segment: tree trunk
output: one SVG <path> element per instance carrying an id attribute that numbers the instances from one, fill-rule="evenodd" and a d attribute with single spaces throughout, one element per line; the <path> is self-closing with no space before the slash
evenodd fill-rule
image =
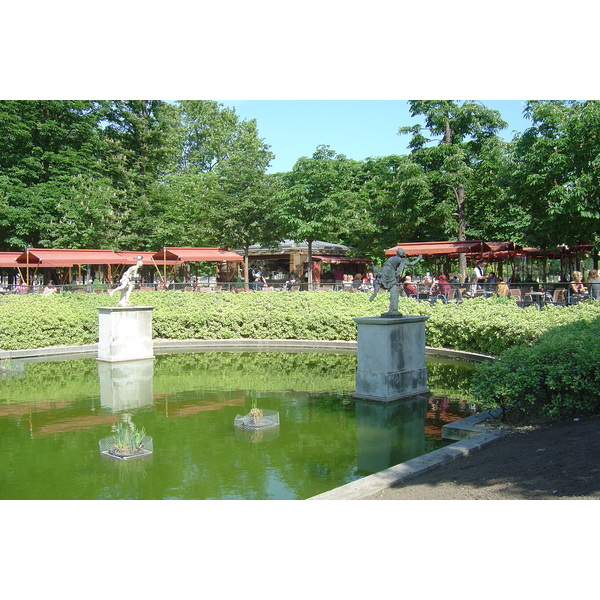
<path id="1" fill-rule="evenodd" d="M 309 239 L 308 244 L 308 276 L 307 280 L 308 284 L 308 290 L 312 290 L 313 289 L 312 266 L 312 247 L 313 241 Z"/>
<path id="2" fill-rule="evenodd" d="M 249 246 L 247 243 L 244 248 L 244 271 L 243 275 L 244 283 L 244 290 L 248 290 L 248 286 L 249 282 L 248 280 L 249 266 Z"/>
<path id="3" fill-rule="evenodd" d="M 456 192 L 457 208 L 457 231 L 458 235 L 457 237 L 458 241 L 466 241 L 466 220 L 464 208 L 464 185 L 459 184 Z M 461 282 L 464 282 L 467 275 L 466 254 L 462 253 L 459 256 L 459 271 L 461 279 Z"/>

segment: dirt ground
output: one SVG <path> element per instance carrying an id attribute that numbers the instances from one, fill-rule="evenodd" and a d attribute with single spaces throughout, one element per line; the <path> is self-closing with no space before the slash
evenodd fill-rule
<path id="1" fill-rule="evenodd" d="M 600 499 L 600 415 L 534 429 L 521 429 L 495 441 L 469 456 L 459 458 L 366 498 L 372 500 L 487 500 Z"/>

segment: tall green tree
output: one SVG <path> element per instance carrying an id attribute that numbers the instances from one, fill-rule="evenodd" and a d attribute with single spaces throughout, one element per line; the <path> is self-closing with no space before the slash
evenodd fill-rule
<path id="1" fill-rule="evenodd" d="M 419 115 L 424 117 L 424 125 L 419 124 L 400 128 L 398 134 L 413 134 L 409 144 L 412 159 L 422 166 L 437 202 L 436 213 L 445 218 L 445 226 L 448 235 L 455 234 L 459 241 L 465 240 L 469 217 L 469 202 L 477 172 L 476 168 L 487 145 L 498 137 L 498 132 L 507 125 L 502 119 L 499 112 L 488 108 L 477 102 L 438 101 L 410 101 L 410 114 L 414 117 Z M 466 264 L 465 255 L 459 255 L 459 268 L 462 276 L 466 276 Z"/>
<path id="2" fill-rule="evenodd" d="M 366 213 L 354 238 L 347 238 L 349 244 L 355 246 L 362 255 L 368 256 L 377 262 L 381 262 L 384 257 L 384 250 L 402 241 L 419 241 L 423 239 L 434 239 L 441 234 L 435 229 L 438 220 L 432 218 L 432 212 L 435 208 L 434 198 L 432 194 L 422 166 L 412 160 L 407 156 L 391 155 L 377 158 L 367 158 L 361 166 L 360 196 Z"/>
<path id="3" fill-rule="evenodd" d="M 299 241 L 306 241 L 308 245 L 308 285 L 312 288 L 312 246 L 314 241 L 319 240 L 334 242 L 342 242 L 345 236 L 356 230 L 364 221 L 356 177 L 358 171 L 357 163 L 334 151 L 329 146 L 320 145 L 310 158 L 304 157 L 297 160 L 291 172 L 282 174 L 283 189 L 278 202 L 277 215 L 283 235 Z"/>
<path id="4" fill-rule="evenodd" d="M 183 176 L 212 181 L 216 186 L 211 187 L 211 193 L 198 198 L 198 218 L 202 220 L 210 232 L 209 236 L 213 243 L 233 248 L 244 248 L 244 280 L 248 282 L 248 248 L 252 243 L 269 244 L 278 241 L 277 232 L 273 222 L 274 206 L 274 179 L 266 177 L 266 170 L 273 156 L 268 145 L 259 136 L 256 120 L 241 120 L 234 110 L 213 101 L 181 101 L 182 145 L 178 173 Z"/>
<path id="5" fill-rule="evenodd" d="M 534 124 L 517 138 L 515 145 L 515 167 L 512 186 L 515 202 L 527 210 L 528 220 L 524 227 L 526 243 L 544 248 L 553 247 L 560 244 L 598 243 L 600 216 L 600 100 L 587 101 L 531 101 L 526 104 L 525 113 Z"/>
<path id="6" fill-rule="evenodd" d="M 101 103 L 89 101 L 36 100 L 32 101 L 0 101 L 0 194 L 5 204 L 6 210 L 3 221 L 1 245 L 8 250 L 27 246 L 51 245 L 59 242 L 70 247 L 77 242 L 71 235 L 65 238 L 58 234 L 59 225 L 65 221 L 62 209 L 67 202 L 70 206 L 68 220 L 74 219 L 82 230 L 95 226 L 101 232 L 101 224 L 94 209 L 90 211 L 85 199 L 90 191 L 90 187 L 98 186 L 93 196 L 103 195 L 102 202 L 109 202 L 113 195 L 106 180 L 102 181 L 104 165 L 102 159 L 105 149 L 99 126 L 103 116 Z"/>
<path id="7" fill-rule="evenodd" d="M 107 101 L 102 104 L 103 112 L 102 134 L 107 148 L 103 158 L 106 174 L 112 181 L 114 187 L 121 192 L 114 210 L 114 244 L 124 248 L 146 248 L 148 244 L 147 233 L 155 227 L 152 218 L 156 204 L 162 197 L 155 198 L 150 192 L 157 191 L 156 184 L 175 171 L 180 152 L 180 118 L 178 106 L 158 100 L 135 100 L 131 101 Z"/>

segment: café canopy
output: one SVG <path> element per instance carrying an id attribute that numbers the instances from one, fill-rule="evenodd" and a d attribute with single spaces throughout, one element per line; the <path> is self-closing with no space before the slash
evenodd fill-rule
<path id="1" fill-rule="evenodd" d="M 30 268 L 35 272 L 39 268 L 70 268 L 78 265 L 81 277 L 81 265 L 108 265 L 108 277 L 112 280 L 112 267 L 120 267 L 135 264 L 139 255 L 145 264 L 165 267 L 170 266 L 176 266 L 195 261 L 238 262 L 243 261 L 243 257 L 237 254 L 221 248 L 202 247 L 198 248 L 188 248 L 166 247 L 159 252 L 137 251 L 117 251 L 101 249 L 44 249 L 30 248 L 23 252 L 0 252 L 0 267 L 8 267 L 17 268 L 23 280 L 28 282 Z"/>

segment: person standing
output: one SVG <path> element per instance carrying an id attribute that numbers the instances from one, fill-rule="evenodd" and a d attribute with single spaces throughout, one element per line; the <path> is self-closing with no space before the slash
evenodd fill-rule
<path id="1" fill-rule="evenodd" d="M 477 278 L 477 289 L 484 289 L 489 278 L 485 274 L 486 262 L 482 260 L 479 260 L 473 271 L 472 278 Z"/>
<path id="2" fill-rule="evenodd" d="M 479 260 L 473 271 L 473 277 L 477 277 L 478 283 L 485 283 L 486 281 L 485 271 L 486 265 L 485 261 Z"/>

